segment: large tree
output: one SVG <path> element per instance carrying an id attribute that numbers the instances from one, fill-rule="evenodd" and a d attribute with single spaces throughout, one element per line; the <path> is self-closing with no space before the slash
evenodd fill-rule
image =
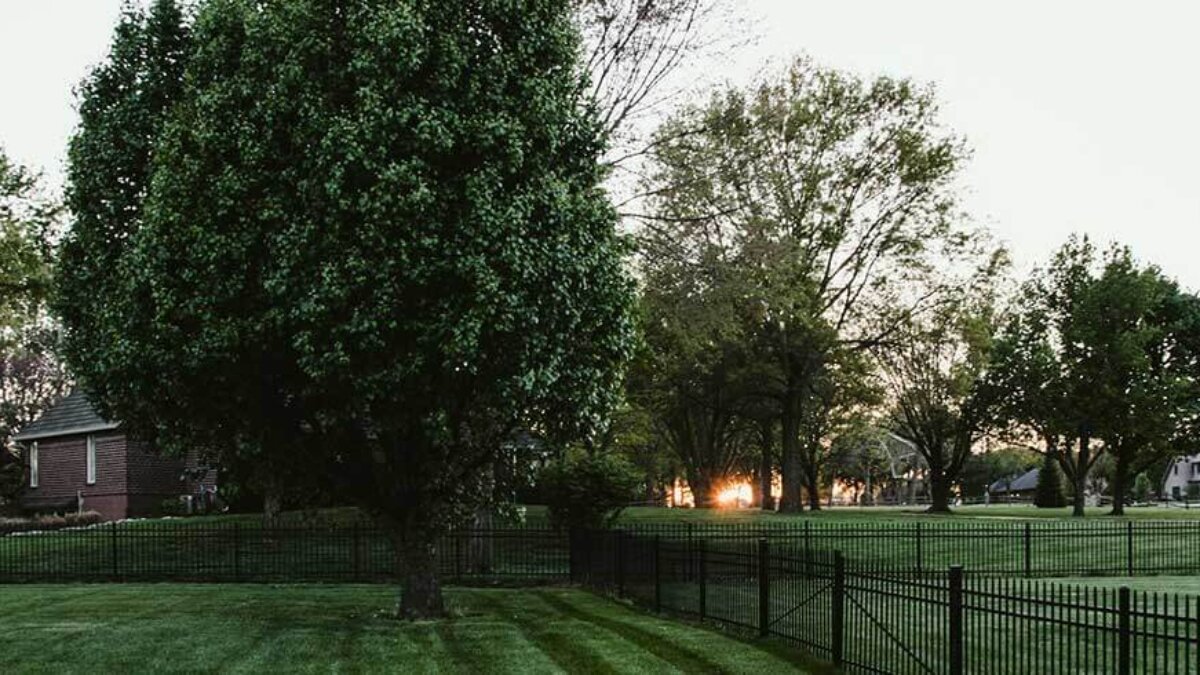
<path id="1" fill-rule="evenodd" d="M 1007 255 L 999 249 L 977 273 L 930 311 L 908 319 L 881 350 L 882 374 L 890 389 L 894 427 L 899 435 L 910 440 L 926 462 L 931 499 L 930 512 L 949 512 L 951 491 L 976 447 L 994 428 L 998 401 L 988 382 L 994 336 L 1000 321 L 1000 277 L 1007 271 Z"/>
<path id="2" fill-rule="evenodd" d="M 122 420 L 156 424 L 160 435 L 219 444 L 232 439 L 285 448 L 293 470 L 329 477 L 337 493 L 365 508 L 393 535 L 403 584 L 398 609 L 403 616 L 436 616 L 444 612 L 435 566 L 437 535 L 483 498 L 480 482 L 500 446 L 520 428 L 538 428 L 549 436 L 578 437 L 600 425 L 610 408 L 631 343 L 630 291 L 612 209 L 600 188 L 603 139 L 595 118 L 577 104 L 579 38 L 565 3 L 541 0 L 515 7 L 499 0 L 468 3 L 304 1 L 264 5 L 250 0 L 210 0 L 198 8 L 182 94 L 157 132 L 140 224 L 118 262 L 120 283 L 102 299 L 131 324 L 115 347 L 89 335 L 99 363 L 87 375 L 101 389 L 128 393 L 106 398 Z M 138 360 L 107 368 L 114 351 L 140 355 Z M 75 330 L 95 330 L 82 320 Z"/>
<path id="3" fill-rule="evenodd" d="M 1184 294 L 1156 268 L 1138 266 L 1128 249 L 1117 247 L 1108 252 L 1099 275 L 1090 283 L 1077 307 L 1072 338 L 1088 348 L 1079 364 L 1104 409 L 1096 428 L 1113 460 L 1113 515 L 1123 515 L 1125 498 L 1133 476 L 1177 452 L 1176 446 L 1195 447 L 1185 422 L 1195 416 L 1197 405 L 1195 337 L 1200 323 L 1196 297 Z"/>
<path id="4" fill-rule="evenodd" d="M 662 128 L 653 150 L 643 225 L 645 265 L 652 268 L 677 253 L 715 242 L 731 250 L 746 288 L 746 316 L 760 345 L 760 361 L 772 366 L 760 386 L 778 401 L 782 432 L 783 510 L 800 510 L 803 485 L 813 469 L 804 465 L 804 445 L 820 434 L 806 433 L 806 425 L 827 425 L 821 414 L 808 409 L 838 351 L 868 349 L 929 301 L 930 293 L 911 293 L 908 282 L 927 275 L 933 258 L 952 257 L 966 239 L 954 228 L 952 182 L 965 152 L 961 141 L 941 127 L 932 91 L 907 81 L 884 78 L 868 81 L 801 60 L 748 89 L 719 91 L 707 103 L 684 110 Z M 654 246 L 666 240 L 675 246 Z"/>
<path id="5" fill-rule="evenodd" d="M 1195 389 L 1197 366 L 1197 301 L 1152 267 L 1138 267 L 1127 248 L 1114 247 L 1101 254 L 1087 238 L 1072 238 L 1053 255 L 1049 264 L 1034 274 L 1021 293 L 1021 311 L 1009 321 L 996 344 L 991 386 L 1001 398 L 1006 417 L 1044 442 L 1040 451 L 1057 458 L 1073 486 L 1073 514 L 1082 518 L 1089 478 L 1102 455 L 1112 456 L 1115 514 L 1123 511 L 1122 499 L 1130 477 L 1180 447 L 1194 447 Z"/>

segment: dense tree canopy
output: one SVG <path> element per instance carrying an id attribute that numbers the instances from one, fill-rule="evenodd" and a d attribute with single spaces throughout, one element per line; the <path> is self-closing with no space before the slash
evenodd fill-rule
<path id="1" fill-rule="evenodd" d="M 121 106 L 100 104 L 107 92 L 85 92 L 83 108 L 96 104 L 73 149 L 77 220 L 70 256 L 94 273 L 115 253 L 121 281 L 105 293 L 105 309 L 83 297 L 86 276 L 67 277 L 65 317 L 83 348 L 75 352 L 86 376 L 120 418 L 154 427 L 161 437 L 220 445 L 251 441 L 306 472 L 330 477 L 339 493 L 363 506 L 394 534 L 406 581 L 400 611 L 411 616 L 442 613 L 433 564 L 435 535 L 480 495 L 475 482 L 504 440 L 523 427 L 566 438 L 591 433 L 611 409 L 631 343 L 630 286 L 622 267 L 623 245 L 614 232 L 615 215 L 600 188 L 603 139 L 596 121 L 576 102 L 578 37 L 564 2 L 468 3 L 303 1 L 265 5 L 247 0 L 213 0 L 199 5 L 182 91 L 156 129 L 146 129 L 151 156 L 130 159 L 135 171 L 105 152 L 124 145 L 104 136 Z M 112 235 L 107 204 L 80 198 L 88 166 L 122 186 L 122 176 L 148 168 L 137 231 Z M 121 317 L 112 324 L 91 318 L 102 312 Z M 106 71 L 123 63 L 115 47 Z"/>

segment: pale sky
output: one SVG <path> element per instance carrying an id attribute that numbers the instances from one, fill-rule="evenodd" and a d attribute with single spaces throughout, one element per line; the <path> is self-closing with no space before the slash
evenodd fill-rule
<path id="1" fill-rule="evenodd" d="M 781 62 L 802 51 L 821 63 L 867 75 L 904 76 L 936 85 L 947 125 L 966 137 L 975 154 L 963 175 L 964 207 L 1012 248 L 1020 270 L 1041 261 L 1073 231 L 1130 244 L 1141 259 L 1158 264 L 1190 288 L 1200 288 L 1200 265 L 1195 262 L 1200 236 L 1200 61 L 1200 2 L 1151 0 L 1106 3 L 1075 0 L 989 2 L 956 0 L 741 0 L 754 18 L 762 39 L 736 55 L 721 74 L 732 82 L 745 82 L 769 59 Z M 17 161 L 44 169 L 54 186 L 60 184 L 66 141 L 75 123 L 72 89 L 104 54 L 121 0 L 0 0 L 0 143 Z"/>

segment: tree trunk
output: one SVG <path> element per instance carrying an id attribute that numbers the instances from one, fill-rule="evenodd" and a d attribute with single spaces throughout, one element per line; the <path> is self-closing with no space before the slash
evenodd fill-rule
<path id="1" fill-rule="evenodd" d="M 812 511 L 820 511 L 822 507 L 820 503 L 819 470 L 815 465 L 807 466 L 804 475 L 804 479 L 809 509 Z"/>
<path id="2" fill-rule="evenodd" d="M 1125 515 L 1124 504 L 1129 482 L 1130 464 L 1128 454 L 1118 448 L 1116 453 L 1116 461 L 1114 469 L 1113 492 L 1113 503 L 1110 515 L 1117 516 Z"/>
<path id="3" fill-rule="evenodd" d="M 1072 516 L 1082 518 L 1085 514 L 1085 491 L 1090 451 L 1090 436 L 1086 433 L 1082 433 L 1079 440 L 1079 451 L 1075 470 L 1073 476 L 1074 493 L 1072 502 L 1073 506 Z"/>
<path id="4" fill-rule="evenodd" d="M 774 511 L 774 501 L 772 493 L 773 453 L 773 422 L 769 420 L 761 420 L 759 424 L 760 440 L 760 458 L 758 476 L 758 486 L 759 500 L 757 504 L 763 511 Z"/>
<path id="5" fill-rule="evenodd" d="M 397 575 L 401 587 L 395 612 L 397 618 L 411 620 L 440 618 L 446 616 L 441 588 L 437 573 L 436 535 L 426 528 L 415 524 L 411 520 L 392 531 L 392 537 L 396 555 Z"/>
<path id="6" fill-rule="evenodd" d="M 931 467 L 929 474 L 931 504 L 927 511 L 931 513 L 950 513 L 950 495 L 951 487 L 950 482 L 944 471 L 939 468 L 935 469 Z"/>
<path id="7" fill-rule="evenodd" d="M 689 481 L 689 486 L 692 492 L 695 508 L 711 508 L 713 504 L 712 486 L 707 476 L 703 476 L 700 472 L 693 472 L 693 476 Z"/>
<path id="8" fill-rule="evenodd" d="M 772 493 L 772 479 L 773 463 L 769 447 L 764 447 L 761 459 L 759 478 L 760 506 L 763 511 L 773 512 L 775 508 L 774 499 Z"/>
<path id="9" fill-rule="evenodd" d="M 495 514 L 491 508 L 486 506 L 476 509 L 473 520 L 470 535 L 468 550 L 468 566 L 473 573 L 482 574 L 488 574 L 493 570 L 494 554 L 493 538 L 490 533 L 494 526 Z"/>
<path id="10" fill-rule="evenodd" d="M 269 478 L 264 484 L 262 527 L 268 531 L 279 527 L 282 508 L 282 487 L 277 479 Z"/>
<path id="11" fill-rule="evenodd" d="M 782 480 L 782 492 L 779 509 L 781 513 L 798 513 L 802 511 L 803 473 L 801 463 L 799 441 L 799 431 L 800 403 L 797 395 L 789 394 L 784 402 L 781 420 L 782 435 L 781 458 Z"/>

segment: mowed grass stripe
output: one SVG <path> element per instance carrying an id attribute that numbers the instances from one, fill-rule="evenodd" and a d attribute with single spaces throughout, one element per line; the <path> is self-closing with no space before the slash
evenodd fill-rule
<path id="1" fill-rule="evenodd" d="M 580 591 L 565 589 L 513 590 L 450 589 L 447 597 L 457 616 L 446 621 L 405 623 L 387 617 L 395 591 L 381 586 L 142 585 L 0 586 L 0 613 L 8 630 L 0 632 L 0 673 L 167 672 L 477 673 L 804 672 L 790 656 L 709 630 L 655 617 Z"/>

